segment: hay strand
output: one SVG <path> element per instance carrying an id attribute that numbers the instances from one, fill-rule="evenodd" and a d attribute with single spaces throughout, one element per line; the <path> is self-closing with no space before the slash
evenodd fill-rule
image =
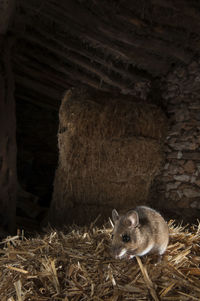
<path id="1" fill-rule="evenodd" d="M 170 243 L 162 261 L 154 265 L 153 260 L 153 255 L 146 256 L 132 260 L 116 260 L 111 257 L 109 251 L 112 228 L 107 226 L 100 228 L 94 226 L 82 227 L 75 226 L 62 232 L 52 230 L 45 235 L 30 239 L 22 238 L 11 240 L 9 237 L 1 251 L 0 262 L 0 300 L 18 300 L 23 301 L 30 300 L 53 301 L 68 300 L 72 301 L 85 300 L 104 300 L 108 301 L 133 300 L 174 300 L 179 301 L 200 300 L 200 247 L 199 224 L 185 227 L 169 221 L 170 233 Z"/>
<path id="2" fill-rule="evenodd" d="M 142 263 L 141 259 L 137 256 L 136 255 L 136 259 L 140 268 L 146 284 L 149 289 L 152 296 L 155 301 L 159 301 L 158 297 L 154 288 L 154 286 L 151 280 L 150 279 L 146 269 Z"/>

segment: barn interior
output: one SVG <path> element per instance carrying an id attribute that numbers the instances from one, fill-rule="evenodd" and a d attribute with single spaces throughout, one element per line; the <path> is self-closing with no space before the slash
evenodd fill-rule
<path id="1" fill-rule="evenodd" d="M 123 139 L 123 151 L 115 156 L 113 149 L 122 148 L 122 144 L 118 145 L 113 133 L 108 138 L 114 144 L 105 147 L 104 152 L 111 157 L 103 164 L 118 162 L 119 173 L 117 190 L 109 183 L 113 171 L 102 173 L 102 178 L 95 178 L 96 183 L 103 183 L 103 177 L 109 187 L 102 184 L 99 189 L 107 191 L 104 201 L 110 195 L 130 198 L 131 185 L 140 186 L 137 196 L 139 203 L 146 203 L 158 209 L 169 219 L 174 218 L 188 222 L 193 222 L 199 217 L 200 207 L 200 80 L 200 1 L 157 0 L 139 1 L 118 0 L 100 1 L 93 0 L 41 1 L 32 0 L 26 1 L 0 0 L 0 45 L 1 57 L 0 82 L 2 87 L 0 97 L 0 137 L 2 146 L 0 152 L 0 179 L 1 227 L 6 231 L 11 232 L 17 228 L 40 231 L 46 222 L 59 220 L 61 215 L 55 216 L 49 213 L 63 211 L 62 223 L 67 220 L 71 223 L 77 217 L 76 222 L 83 218 L 82 224 L 88 222 L 88 215 L 92 218 L 103 212 L 107 218 L 111 213 L 111 208 L 115 206 L 115 201 L 105 202 L 101 213 L 101 197 L 97 200 L 99 194 L 93 194 L 93 205 L 87 207 L 91 186 L 91 182 L 77 182 L 75 186 L 76 191 L 83 186 L 84 193 L 78 199 L 76 207 L 68 194 L 68 204 L 64 212 L 60 203 L 66 204 L 63 194 L 56 198 L 55 191 L 65 190 L 65 185 L 57 188 L 59 174 L 58 167 L 63 149 L 58 144 L 58 137 L 61 133 L 61 123 L 65 121 L 74 126 L 98 128 L 101 124 L 100 133 L 109 128 L 110 123 L 117 131 L 118 138 L 124 138 L 120 134 L 130 112 L 131 120 L 128 128 L 129 138 L 139 139 L 125 151 L 125 143 Z M 129 167 L 124 158 L 130 159 L 132 171 L 136 172 L 137 163 L 131 159 L 132 150 L 136 151 L 139 157 L 143 138 L 152 140 L 143 148 L 152 150 L 153 155 L 146 155 L 144 161 L 153 164 L 142 171 L 148 180 L 127 186 Z M 66 91 L 72 93 L 71 99 L 78 90 L 79 113 L 73 122 L 69 117 L 62 121 L 59 112 Z M 99 117 L 108 108 L 117 109 L 116 121 L 112 114 L 105 115 L 105 128 Z M 91 111 L 87 112 L 84 102 L 89 92 Z M 77 164 L 76 171 L 81 173 L 84 179 L 83 166 Z M 123 152 L 124 157 L 120 168 L 119 157 Z M 159 165 L 153 174 L 146 171 L 152 169 Z M 126 174 L 125 181 L 120 173 L 122 169 Z M 129 132 L 140 127 L 140 133 Z M 75 148 L 75 163 L 79 149 Z M 152 148 L 148 146 L 156 141 L 157 145 Z M 145 107 L 154 108 L 150 112 Z M 79 122 L 85 113 L 81 125 Z M 83 214 L 83 207 L 88 209 Z"/>

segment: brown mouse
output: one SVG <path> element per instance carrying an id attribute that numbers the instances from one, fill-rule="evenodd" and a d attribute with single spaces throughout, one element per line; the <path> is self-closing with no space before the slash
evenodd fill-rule
<path id="1" fill-rule="evenodd" d="M 129 259 L 135 256 L 142 256 L 151 253 L 162 255 L 165 251 L 167 247 L 169 240 L 169 231 L 168 226 L 163 217 L 155 210 L 145 206 L 137 206 L 135 210 L 130 210 L 124 215 L 119 215 L 115 208 L 112 212 L 112 217 L 114 224 L 112 239 L 111 251 L 114 258 L 119 259 L 125 258 Z"/>

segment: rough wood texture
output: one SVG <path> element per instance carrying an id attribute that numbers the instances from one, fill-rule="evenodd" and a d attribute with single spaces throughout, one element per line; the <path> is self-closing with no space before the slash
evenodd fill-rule
<path id="1" fill-rule="evenodd" d="M 30 91 L 38 91 L 38 102 L 42 92 L 52 104 L 56 102 L 65 89 L 82 84 L 90 86 L 103 91 L 117 91 L 123 94 L 135 95 L 145 98 L 148 91 L 148 85 L 157 77 L 166 75 L 174 65 L 187 65 L 195 55 L 199 55 L 200 49 L 199 36 L 200 18 L 199 12 L 200 2 L 196 1 L 174 1 L 154 0 L 141 1 L 137 0 L 131 1 L 96 1 L 90 0 L 86 1 L 70 0 L 57 2 L 56 0 L 38 1 L 33 0 L 27 1 L 21 0 L 13 29 L 18 39 L 15 51 L 14 59 L 17 87 L 17 96 L 31 102 L 31 96 L 19 92 L 20 87 L 28 87 Z"/>
<path id="2" fill-rule="evenodd" d="M 16 171 L 16 139 L 15 135 L 16 129 L 15 109 L 14 88 L 14 81 L 11 64 L 11 51 L 13 43 L 12 39 L 6 37 L 5 34 L 11 21 L 13 15 L 15 4 L 15 0 L 6 1 L 0 0 L 0 236 L 1 236 L 8 232 L 13 232 L 15 228 L 16 193 L 17 178 Z"/>
<path id="3" fill-rule="evenodd" d="M 16 2 L 15 0 L 7 0 L 9 1 L 4 0 L 0 0 L 0 34 L 6 34 L 7 31 L 9 26 L 11 25 L 13 17 L 14 17 L 15 10 L 15 6 Z"/>
<path id="4" fill-rule="evenodd" d="M 0 221 L 0 227 L 1 225 L 5 231 L 13 232 L 15 227 L 15 219 L 16 197 L 16 187 L 17 183 L 16 168 L 16 139 L 15 134 L 16 130 L 15 111 L 15 100 L 13 95 L 14 91 L 14 83 L 13 76 L 11 68 L 10 59 L 10 51 L 12 45 L 9 40 L 5 39 L 4 41 L 1 41 L 3 45 L 1 49 L 1 56 L 2 60 L 0 62 L 1 69 L 0 76 L 0 87 L 1 85 L 0 94 L 0 212 L 1 216 Z"/>

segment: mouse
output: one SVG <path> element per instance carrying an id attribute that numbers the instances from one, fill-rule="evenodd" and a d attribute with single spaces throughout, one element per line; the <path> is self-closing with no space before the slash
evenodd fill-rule
<path id="1" fill-rule="evenodd" d="M 124 215 L 119 215 L 116 209 L 113 209 L 112 214 L 112 219 L 114 223 L 114 227 L 112 235 L 111 252 L 112 256 L 116 259 L 124 259 L 122 258 L 130 259 L 136 256 L 141 256 L 149 254 L 155 254 L 159 256 L 157 257 L 162 257 L 167 248 L 169 240 L 169 230 L 168 226 L 166 222 L 159 212 L 153 209 L 146 206 L 139 206 L 134 209 L 128 210 Z"/>

